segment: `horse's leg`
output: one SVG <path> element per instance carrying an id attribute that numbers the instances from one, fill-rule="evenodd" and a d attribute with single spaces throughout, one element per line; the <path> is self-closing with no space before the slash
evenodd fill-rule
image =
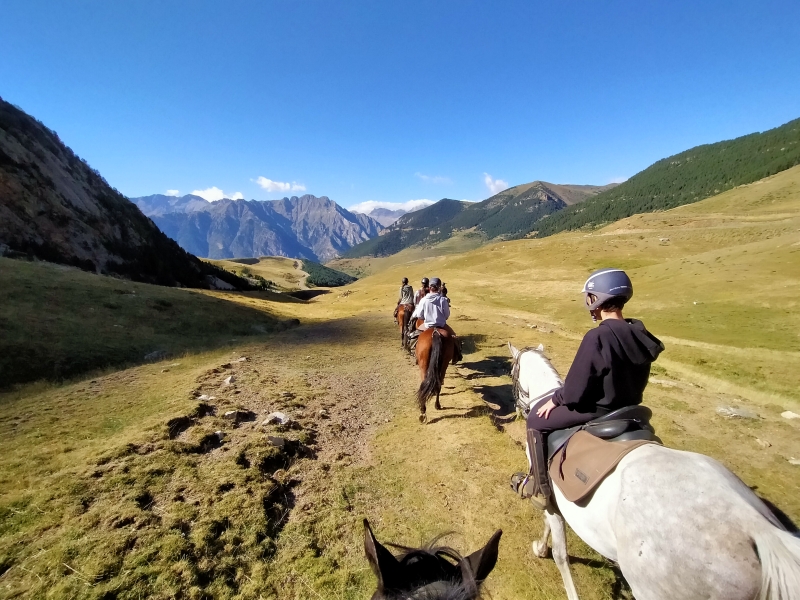
<path id="1" fill-rule="evenodd" d="M 578 594 L 573 581 L 569 567 L 566 541 L 565 522 L 562 516 L 558 513 L 549 508 L 546 512 L 546 518 L 552 533 L 552 550 L 553 558 L 558 568 L 563 580 L 568 600 L 579 600 Z"/>
<path id="2" fill-rule="evenodd" d="M 443 384 L 448 366 L 452 359 L 454 350 L 454 342 L 453 338 L 445 338 L 448 342 L 443 350 L 442 361 L 439 373 L 439 377 L 440 385 L 437 393 L 435 407 L 438 410 L 442 410 L 439 400 L 439 396 L 441 391 L 441 386 Z"/>
<path id="3" fill-rule="evenodd" d="M 544 516 L 544 528 L 542 536 L 538 541 L 536 539 L 532 544 L 532 548 L 535 555 L 540 558 L 546 558 L 549 550 L 548 543 L 551 531 L 549 520 L 546 514 Z"/>

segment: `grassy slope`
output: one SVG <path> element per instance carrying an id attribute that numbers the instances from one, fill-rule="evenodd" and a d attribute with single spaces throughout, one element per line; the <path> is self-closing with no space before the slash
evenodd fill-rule
<path id="1" fill-rule="evenodd" d="M 170 356 L 226 345 L 233 338 L 259 335 L 285 326 L 268 312 L 253 310 L 226 302 L 224 293 L 154 286 L 85 273 L 72 268 L 45 263 L 33 263 L 0 258 L 0 307 L 0 368 L 4 385 L 44 378 L 57 380 L 94 370 L 142 362 L 145 355 L 157 351 L 164 351 Z M 259 292 L 263 297 L 285 299 L 273 294 Z"/>
<path id="2" fill-rule="evenodd" d="M 638 213 L 669 209 L 698 201 L 743 184 L 748 184 L 800 164 L 800 118 L 768 131 L 742 136 L 735 139 L 699 146 L 660 160 L 613 189 L 599 195 L 578 206 L 569 207 L 538 222 L 531 227 L 541 237 L 565 231 L 612 222 Z"/>
<path id="3" fill-rule="evenodd" d="M 510 398 L 506 339 L 520 346 L 544 343 L 557 368 L 565 374 L 583 332 L 591 326 L 577 292 L 587 271 L 613 263 L 630 269 L 637 291 L 627 313 L 641 318 L 668 344 L 645 395 L 660 434 L 673 447 L 704 452 L 722 461 L 795 520 L 800 519 L 796 468 L 785 459 L 796 455 L 797 423 L 778 416 L 785 408 L 800 412 L 800 342 L 796 299 L 800 290 L 800 168 L 768 179 L 670 212 L 637 216 L 590 235 L 575 234 L 497 244 L 460 255 L 381 263 L 386 268 L 349 286 L 349 296 L 330 294 L 307 304 L 275 304 L 253 295 L 219 295 L 230 303 L 281 318 L 301 317 L 308 325 L 260 342 L 181 358 L 179 366 L 147 365 L 60 387 L 30 386 L 0 397 L 0 588 L 6 595 L 96 597 L 170 597 L 180 588 L 189 597 L 364 598 L 373 582 L 361 553 L 359 519 L 368 515 L 381 539 L 413 544 L 449 529 L 460 533 L 453 545 L 470 552 L 498 527 L 505 529 L 498 566 L 487 582 L 493 598 L 552 598 L 564 594 L 555 565 L 531 557 L 529 541 L 541 531 L 538 516 L 505 489 L 508 473 L 525 465 L 516 422 L 499 431 L 485 414 L 484 400 L 502 404 Z M 448 408 L 425 428 L 416 423 L 412 394 L 416 385 L 414 367 L 396 350 L 390 314 L 401 277 L 444 276 L 453 300 L 453 326 L 465 338 L 467 353 L 464 367 L 449 370 L 443 402 Z M 215 393 L 220 407 L 240 405 L 263 412 L 280 407 L 283 389 L 298 394 L 286 410 L 303 414 L 304 429 L 289 435 L 318 431 L 317 459 L 304 459 L 289 467 L 288 478 L 301 481 L 292 488 L 259 472 L 257 458 L 269 452 L 257 427 L 231 428 L 215 416 L 201 420 L 176 442 L 191 444 L 202 433 L 220 427 L 231 434 L 230 449 L 203 454 L 178 454 L 165 425 L 170 418 L 193 411 L 192 390 Z M 572 537 L 570 551 L 582 599 L 615 597 L 615 576 L 602 560 Z M 725 420 L 714 411 L 725 403 L 758 411 L 760 420 Z M 229 369 L 219 365 L 242 352 L 252 360 L 236 368 L 236 389 L 220 386 Z M 331 419 L 314 418 L 321 403 L 331 412 Z M 283 492 L 286 514 L 272 492 Z M 772 445 L 761 449 L 756 438 Z"/>
<path id="4" fill-rule="evenodd" d="M 241 275 L 250 272 L 261 276 L 268 280 L 272 281 L 281 289 L 287 291 L 294 291 L 307 288 L 305 281 L 307 274 L 301 268 L 302 260 L 282 257 L 262 257 L 258 259 L 244 259 L 248 263 L 239 262 L 235 259 L 231 260 L 206 260 L 211 263 Z M 251 260 L 256 262 L 251 264 Z"/>

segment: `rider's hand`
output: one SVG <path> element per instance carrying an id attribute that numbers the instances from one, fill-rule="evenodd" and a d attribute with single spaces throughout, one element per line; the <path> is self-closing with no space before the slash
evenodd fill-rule
<path id="1" fill-rule="evenodd" d="M 548 419 L 550 413 L 556 406 L 551 399 L 537 410 L 537 415 L 541 418 Z"/>

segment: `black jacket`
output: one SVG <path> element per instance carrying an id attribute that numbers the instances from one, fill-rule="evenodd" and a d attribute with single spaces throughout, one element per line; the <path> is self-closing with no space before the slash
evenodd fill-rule
<path id="1" fill-rule="evenodd" d="M 664 348 L 663 343 L 647 331 L 641 321 L 631 319 L 621 320 L 609 319 L 601 322 L 599 326 L 589 331 L 584 337 L 569 371 L 563 387 L 554 394 L 553 401 L 556 405 L 564 405 L 582 412 L 592 412 L 598 407 L 614 410 L 626 406 L 640 404 L 649 376 L 651 364 Z"/>

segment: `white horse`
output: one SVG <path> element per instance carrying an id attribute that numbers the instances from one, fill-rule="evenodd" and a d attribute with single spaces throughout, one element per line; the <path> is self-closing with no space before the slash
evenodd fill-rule
<path id="1" fill-rule="evenodd" d="M 568 523 L 578 536 L 601 555 L 617 563 L 637 600 L 800 600 L 800 539 L 787 531 L 764 504 L 744 483 L 717 461 L 703 455 L 649 444 L 632 450 L 600 484 L 587 502 L 571 503 L 553 486 L 556 510 L 547 509 L 542 539 L 533 542 L 533 552 L 540 557 L 546 557 L 548 537 L 552 532 L 552 554 L 563 580 L 569 600 L 579 599 L 568 565 L 564 521 Z M 545 393 L 531 408 L 549 399 L 551 391 L 561 383 L 561 378 L 539 350 L 519 351 L 509 343 L 512 356 L 519 361 L 515 386 L 523 402 Z"/>

